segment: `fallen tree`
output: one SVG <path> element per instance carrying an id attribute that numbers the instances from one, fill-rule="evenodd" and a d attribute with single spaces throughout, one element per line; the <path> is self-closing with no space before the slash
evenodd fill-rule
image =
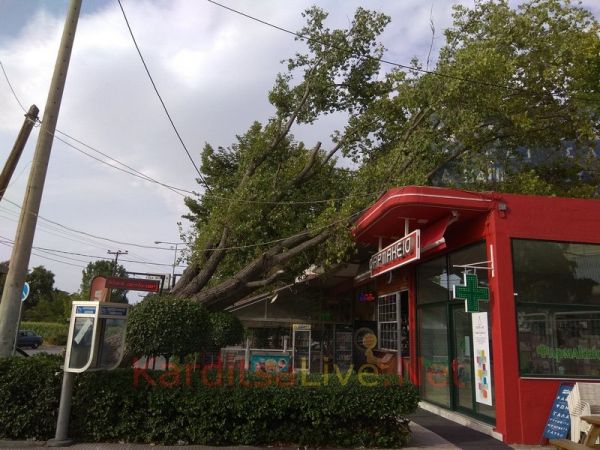
<path id="1" fill-rule="evenodd" d="M 515 11 L 504 2 L 477 3 L 473 9 L 455 6 L 454 25 L 445 32 L 446 41 L 432 70 L 415 59 L 409 66 L 382 65 L 384 49 L 377 39 L 390 19 L 383 14 L 358 9 L 348 29 L 328 29 L 325 24 L 327 14 L 316 7 L 304 13 L 307 24 L 300 32 L 308 50 L 289 59 L 286 72 L 278 76 L 269 97 L 275 111 L 265 124 L 255 123 L 229 147 L 205 146 L 202 155 L 202 194 L 186 200 L 194 231 L 187 237 L 193 250 L 187 269 L 171 293 L 189 298 L 213 308 L 222 308 L 258 290 L 293 281 L 311 264 L 326 266 L 349 257 L 354 249 L 348 232 L 355 218 L 389 187 L 410 184 L 450 185 L 465 188 L 590 197 L 596 195 L 598 183 L 598 160 L 593 150 L 599 135 L 600 93 L 595 67 L 600 67 L 599 25 L 590 13 L 565 1 L 547 0 L 521 4 Z M 310 125 L 334 113 L 346 119 L 345 127 L 332 133 L 329 144 L 307 145 L 294 139 L 293 129 Z"/>

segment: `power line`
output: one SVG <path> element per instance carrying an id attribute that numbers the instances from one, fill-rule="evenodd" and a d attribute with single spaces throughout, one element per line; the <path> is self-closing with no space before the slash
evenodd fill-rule
<path id="1" fill-rule="evenodd" d="M 126 245 L 140 248 L 153 249 L 167 250 L 171 251 L 170 248 L 148 245 L 141 244 L 121 241 L 97 235 L 83 231 L 75 229 L 39 215 L 32 212 L 28 212 L 31 214 L 37 215 L 37 217 L 47 222 L 69 231 L 93 238 L 110 242 L 116 244 Z M 4 196 L 4 200 L 20 209 L 23 207 L 17 203 L 12 201 L 5 197 Z"/>
<path id="2" fill-rule="evenodd" d="M 83 253 L 66 251 L 44 247 L 37 246 L 33 246 L 34 249 L 39 251 L 46 252 L 53 254 L 58 253 L 58 254 L 78 256 L 96 259 L 97 260 L 104 260 L 113 261 L 113 258 L 109 258 L 104 256 L 92 255 Z M 172 267 L 172 264 L 160 263 L 156 263 L 137 260 L 131 260 L 122 258 L 118 261 L 133 263 L 143 265 L 148 265 L 159 266 Z M 14 244 L 13 240 L 7 237 L 0 235 L 0 239 L 4 239 L 6 243 Z M 76 259 L 65 256 L 61 256 L 62 258 L 69 259 L 80 262 L 89 262 L 86 260 Z M 175 267 L 181 268 L 186 266 L 179 265 Z"/>
<path id="3" fill-rule="evenodd" d="M 132 30 L 125 12 L 120 0 L 117 0 L 131 37 L 141 61 L 150 80 L 156 94 L 159 99 L 162 106 L 169 121 L 189 159 L 198 174 L 199 178 L 202 182 L 209 193 L 211 190 L 193 159 L 172 119 L 170 114 L 159 92 L 141 52 Z"/>
<path id="4" fill-rule="evenodd" d="M 409 70 L 449 79 L 457 80 L 510 91 L 517 91 L 529 94 L 528 90 L 518 87 L 513 87 L 455 75 L 442 73 L 434 70 L 430 70 L 404 64 L 369 55 L 362 55 L 361 58 L 377 61 L 381 63 Z M 339 47 L 312 37 L 290 30 L 233 8 L 212 0 L 205 0 L 214 5 L 254 21 L 304 40 L 318 43 L 330 48 L 340 51 L 346 51 Z M 572 95 L 571 98 L 587 101 L 595 102 L 597 100 Z"/>
<path id="5" fill-rule="evenodd" d="M 42 258 L 64 264 L 80 268 L 85 268 L 85 266 L 80 265 L 67 262 L 56 259 L 42 255 L 32 251 L 31 253 L 36 256 Z M 5 246 L 12 247 L 12 244 L 10 244 L 6 242 L 0 241 L 0 244 Z"/>
<path id="6" fill-rule="evenodd" d="M 27 113 L 27 111 L 19 99 L 11 84 L 2 62 L 0 60 L 0 68 L 1 68 L 8 85 L 15 99 L 23 111 Z"/>
<path id="7" fill-rule="evenodd" d="M 55 133 L 48 131 L 46 132 L 69 147 L 90 158 L 98 162 L 111 168 L 143 180 L 154 183 L 168 189 L 181 196 L 185 197 L 184 193 L 192 195 L 198 195 L 195 191 L 182 188 L 160 181 L 146 174 L 119 160 L 81 140 L 57 128 Z M 331 202 L 332 201 L 341 201 L 349 198 L 366 197 L 376 194 L 376 192 L 359 195 L 350 195 L 341 197 L 311 200 L 289 201 L 248 200 L 242 199 L 237 199 L 238 202 L 250 204 L 281 205 L 307 205 Z M 126 170 L 92 155 L 64 139 L 56 135 L 58 133 L 126 168 Z M 229 197 L 212 194 L 214 198 L 223 201 L 230 201 Z M 4 75 L 8 85 L 12 86 L 5 72 Z M 13 90 L 13 94 L 18 101 L 18 97 Z M 41 124 L 41 120 L 38 119 L 36 123 Z"/>

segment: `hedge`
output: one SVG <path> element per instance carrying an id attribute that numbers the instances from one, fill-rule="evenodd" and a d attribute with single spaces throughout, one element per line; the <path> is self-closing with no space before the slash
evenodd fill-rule
<path id="1" fill-rule="evenodd" d="M 156 372 L 128 369 L 80 374 L 76 376 L 71 417 L 71 438 L 86 442 L 115 442 L 119 441 L 144 443 L 226 445 L 283 445 L 396 447 L 407 444 L 411 436 L 405 417 L 416 409 L 418 401 L 417 391 L 412 385 L 373 375 L 361 380 L 378 386 L 365 386 L 355 374 L 341 382 L 335 374 L 330 375 L 326 387 L 324 378 L 312 376 L 307 380 L 284 377 L 266 387 L 258 387 L 266 384 L 265 376 L 249 376 L 245 372 L 223 373 L 221 386 L 209 387 L 207 382 L 216 383 L 216 375 L 200 371 L 193 372 L 189 369 L 180 371 Z M 0 438 L 46 440 L 54 435 L 62 374 L 59 369 L 60 358 L 42 355 L 25 359 L 11 358 L 0 361 Z M 321 386 L 306 386 L 308 381 Z"/>
<path id="2" fill-rule="evenodd" d="M 66 345 L 68 334 L 69 323 L 31 322 L 25 321 L 20 324 L 20 329 L 32 330 L 44 338 L 44 343 L 47 343 L 57 345 Z"/>

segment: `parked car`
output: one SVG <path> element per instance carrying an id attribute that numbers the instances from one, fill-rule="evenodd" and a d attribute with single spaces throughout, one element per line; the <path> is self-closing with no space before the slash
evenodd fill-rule
<path id="1" fill-rule="evenodd" d="M 33 331 L 29 330 L 19 330 L 17 341 L 17 347 L 30 347 L 34 349 L 41 345 L 44 339 Z"/>

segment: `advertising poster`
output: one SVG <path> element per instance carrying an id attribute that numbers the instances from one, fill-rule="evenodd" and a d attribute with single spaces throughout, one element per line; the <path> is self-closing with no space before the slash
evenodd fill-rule
<path id="1" fill-rule="evenodd" d="M 474 371 L 476 402 L 492 406 L 491 374 L 489 342 L 488 317 L 485 311 L 480 313 L 472 313 L 472 323 L 474 358 Z"/>
<path id="2" fill-rule="evenodd" d="M 290 354 L 278 354 L 280 355 L 269 354 L 253 353 L 250 357 L 250 371 L 253 372 L 275 373 L 284 372 L 289 372 L 290 368 Z"/>

